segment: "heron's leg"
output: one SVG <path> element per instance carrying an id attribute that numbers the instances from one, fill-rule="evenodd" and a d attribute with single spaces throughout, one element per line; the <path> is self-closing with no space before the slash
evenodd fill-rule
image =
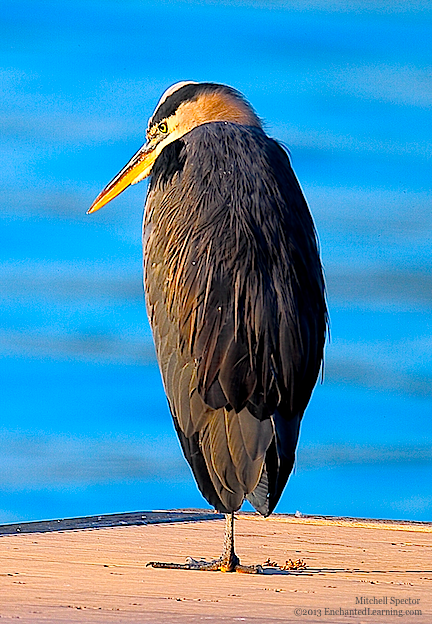
<path id="1" fill-rule="evenodd" d="M 233 572 L 240 563 L 234 549 L 234 512 L 225 515 L 226 520 L 224 540 L 224 547 L 221 559 L 221 571 L 228 572 Z"/>
<path id="2" fill-rule="evenodd" d="M 263 571 L 261 566 L 245 566 L 241 565 L 239 559 L 235 553 L 234 548 L 234 513 L 226 514 L 226 521 L 224 541 L 224 549 L 222 555 L 219 559 L 211 561 L 198 560 L 188 557 L 185 564 L 154 562 L 149 562 L 147 566 L 158 568 L 183 569 L 209 571 L 237 572 L 253 574 L 262 573 Z"/>
<path id="3" fill-rule="evenodd" d="M 237 572 L 253 574 L 262 573 L 263 571 L 261 566 L 245 566 L 241 564 L 239 559 L 235 553 L 234 544 L 234 513 L 226 514 L 226 523 L 224 541 L 224 549 L 220 561 L 220 565 L 219 569 L 224 572 Z"/>

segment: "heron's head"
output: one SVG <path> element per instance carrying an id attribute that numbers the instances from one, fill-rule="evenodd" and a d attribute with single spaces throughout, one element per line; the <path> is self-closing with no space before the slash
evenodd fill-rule
<path id="1" fill-rule="evenodd" d="M 162 96 L 148 124 L 146 135 L 147 141 L 118 174 L 113 179 L 98 196 L 87 213 L 95 212 L 118 195 L 130 185 L 137 183 L 150 175 L 154 163 L 159 155 L 166 146 L 174 141 L 179 139 L 194 128 L 205 123 L 225 121 L 250 126 L 261 127 L 260 121 L 250 105 L 239 92 L 228 86 L 211 83 L 179 82 L 170 87 Z"/>

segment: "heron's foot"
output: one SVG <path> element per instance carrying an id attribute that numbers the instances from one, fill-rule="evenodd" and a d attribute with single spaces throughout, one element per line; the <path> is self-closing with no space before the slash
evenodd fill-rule
<path id="1" fill-rule="evenodd" d="M 150 562 L 146 565 L 155 568 L 192 570 L 209 571 L 234 572 L 250 574 L 259 574 L 264 572 L 260 565 L 254 566 L 246 566 L 241 564 L 238 558 L 234 553 L 234 556 L 224 557 L 211 561 L 207 561 L 203 559 L 197 560 L 190 557 L 186 558 L 186 563 L 182 564 L 157 562 Z"/>
<path id="2" fill-rule="evenodd" d="M 235 554 L 228 557 L 220 557 L 219 559 L 208 562 L 204 560 L 196 560 L 192 558 L 187 558 L 186 563 L 191 569 L 215 571 L 228 572 L 235 572 L 251 574 L 258 574 L 263 572 L 262 567 L 260 566 L 246 566 L 241 564 L 239 558 Z"/>

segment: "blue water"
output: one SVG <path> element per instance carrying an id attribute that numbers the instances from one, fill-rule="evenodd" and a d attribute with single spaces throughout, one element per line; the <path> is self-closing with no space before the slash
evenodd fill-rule
<path id="1" fill-rule="evenodd" d="M 172 2 L 70 0 L 66 2 L 3 0 L 0 16 L 1 161 L 0 232 L 0 522 L 146 509 L 206 506 L 184 462 L 173 430 L 155 359 L 143 298 L 141 276 L 141 220 L 146 183 L 138 184 L 92 217 L 84 214 L 96 195 L 144 141 L 146 122 L 163 90 L 180 79 L 220 81 L 238 87 L 254 105 L 270 133 L 286 144 L 316 220 L 327 279 L 331 326 L 323 384 L 318 385 L 304 419 L 296 469 L 278 507 L 278 511 L 432 520 L 432 323 L 431 74 L 432 11 L 429 6 L 408 0 L 399 7 L 380 0 L 366 4 L 342 2 Z"/>

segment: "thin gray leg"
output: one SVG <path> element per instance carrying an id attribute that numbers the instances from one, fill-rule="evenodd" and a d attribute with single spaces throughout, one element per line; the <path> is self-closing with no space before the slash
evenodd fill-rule
<path id="1" fill-rule="evenodd" d="M 224 539 L 224 544 L 223 553 L 221 559 L 221 570 L 227 572 L 234 571 L 239 564 L 240 563 L 234 549 L 234 513 L 230 513 L 225 515 L 226 521 Z"/>
<path id="2" fill-rule="evenodd" d="M 187 563 L 183 564 L 155 562 L 149 562 L 147 566 L 158 568 L 183 569 L 209 571 L 237 572 L 253 574 L 262 573 L 263 571 L 261 566 L 245 566 L 241 565 L 239 559 L 235 553 L 234 546 L 234 513 L 226 514 L 226 521 L 223 552 L 221 558 L 210 562 L 188 558 Z"/>

